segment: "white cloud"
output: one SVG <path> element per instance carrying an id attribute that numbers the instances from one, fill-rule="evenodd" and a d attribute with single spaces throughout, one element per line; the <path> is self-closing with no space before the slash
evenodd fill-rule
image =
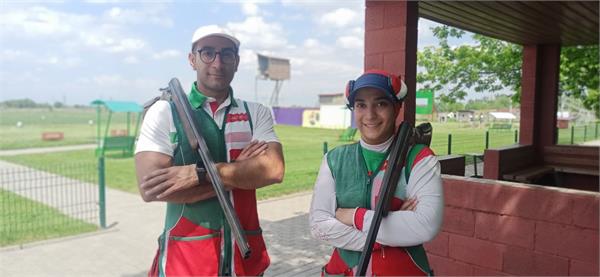
<path id="1" fill-rule="evenodd" d="M 124 25 L 131 24 L 139 25 L 140 24 L 147 24 L 149 23 L 163 27 L 171 27 L 174 25 L 173 20 L 169 17 L 164 15 L 166 12 L 166 6 L 156 3 L 144 5 L 135 9 L 126 9 L 119 7 L 113 7 L 105 11 L 103 15 L 102 21 L 107 22 Z"/>
<path id="2" fill-rule="evenodd" d="M 128 51 L 135 51 L 140 49 L 144 47 L 145 43 L 143 40 L 138 39 L 126 38 L 108 47 L 108 51 L 111 52 L 116 53 Z"/>
<path id="3" fill-rule="evenodd" d="M 303 44 L 304 46 L 305 47 L 310 48 L 314 48 L 319 47 L 319 43 L 316 39 L 312 38 L 309 38 L 305 40 Z"/>
<path id="4" fill-rule="evenodd" d="M 112 22 L 109 17 L 95 17 L 90 15 L 61 12 L 40 6 L 35 6 L 18 9 L 7 9 L 0 13 L 0 35 L 5 39 L 16 38 L 22 40 L 32 40 L 39 41 L 43 39 L 53 41 L 58 41 L 57 47 L 62 47 L 72 52 L 86 48 L 95 48 L 112 53 L 116 53 L 140 50 L 148 44 L 142 38 L 128 37 L 129 30 L 123 26 L 124 22 Z M 117 8 L 113 8 L 107 13 L 113 17 L 120 18 L 126 17 L 131 18 L 136 16 L 127 14 L 128 11 Z M 143 14 L 135 15 L 141 19 Z"/>
<path id="5" fill-rule="evenodd" d="M 152 58 L 157 60 L 164 59 L 168 58 L 175 57 L 182 55 L 182 54 L 180 51 L 172 49 L 168 49 L 160 52 L 154 53 L 152 56 Z"/>
<path id="6" fill-rule="evenodd" d="M 251 16 L 246 18 L 243 22 L 228 22 L 226 25 L 240 41 L 243 47 L 251 48 L 272 49 L 286 46 L 287 42 L 285 34 L 280 24 L 272 22 L 265 22 L 263 18 L 258 16 Z"/>
<path id="7" fill-rule="evenodd" d="M 139 63 L 139 61 L 137 57 L 133 56 L 127 56 L 124 60 L 125 63 L 130 64 L 135 64 Z"/>
<path id="8" fill-rule="evenodd" d="M 128 38 L 120 39 L 116 37 L 111 36 L 105 32 L 101 30 L 97 31 L 99 32 L 83 33 L 80 34 L 81 41 L 85 46 L 97 48 L 111 53 L 115 53 L 135 51 L 142 49 L 146 44 L 144 40 L 133 38 Z"/>
<path id="9" fill-rule="evenodd" d="M 251 16 L 258 15 L 259 11 L 259 8 L 257 4 L 252 2 L 242 2 L 242 10 L 245 15 L 249 15 Z"/>
<path id="10" fill-rule="evenodd" d="M 85 0 L 86 3 L 95 4 L 112 4 L 124 2 L 121 0 Z"/>
<path id="11" fill-rule="evenodd" d="M 365 46 L 363 46 L 363 41 L 362 39 L 355 36 L 340 36 L 336 41 L 336 45 L 343 48 L 350 49 L 361 49 Z"/>
<path id="12" fill-rule="evenodd" d="M 241 49 L 239 54 L 240 56 L 240 66 L 246 68 L 250 69 L 252 68 L 256 69 L 257 67 L 257 59 L 256 52 L 252 50 L 248 49 Z"/>
<path id="13" fill-rule="evenodd" d="M 303 43 L 303 47 L 302 52 L 308 57 L 314 57 L 314 58 L 326 56 L 331 54 L 334 52 L 334 48 L 329 45 L 324 44 L 322 43 L 318 40 L 314 38 L 307 38 Z M 331 56 L 330 56 L 326 58 L 331 58 Z"/>
<path id="14" fill-rule="evenodd" d="M 59 12 L 40 6 L 34 6 L 24 9 L 6 9 L 0 12 L 0 34 L 8 34 L 20 38 L 30 38 L 39 39 L 47 37 L 51 37 L 60 38 L 75 33 L 80 26 L 85 26 L 89 24 L 93 21 L 93 17 L 88 15 L 82 15 Z"/>
<path id="15" fill-rule="evenodd" d="M 5 49 L 0 52 L 0 61 L 6 62 L 7 61 L 16 61 L 21 59 L 30 57 L 31 53 L 21 50 L 9 49 Z"/>
<path id="16" fill-rule="evenodd" d="M 339 8 L 331 12 L 327 13 L 320 17 L 319 22 L 324 25 L 331 25 L 339 28 L 344 27 L 351 25 L 357 25 L 357 23 L 363 23 L 359 21 L 358 13 L 356 11 L 346 8 Z"/>

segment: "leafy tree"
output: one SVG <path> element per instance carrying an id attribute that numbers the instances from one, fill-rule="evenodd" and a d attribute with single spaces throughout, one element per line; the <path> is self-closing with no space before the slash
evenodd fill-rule
<path id="1" fill-rule="evenodd" d="M 443 101 L 438 101 L 433 104 L 435 104 L 435 108 L 437 112 L 456 112 L 456 111 L 465 109 L 464 104 L 460 102 L 453 101 L 449 102 L 445 101 L 441 100 Z"/>
<path id="2" fill-rule="evenodd" d="M 465 109 L 470 110 L 491 110 L 506 109 L 510 108 L 512 100 L 509 96 L 505 95 L 499 95 L 495 97 L 487 97 L 482 99 L 470 100 L 465 104 Z"/>
<path id="3" fill-rule="evenodd" d="M 433 34 L 439 41 L 439 45 L 435 47 L 427 47 L 418 53 L 418 65 L 426 70 L 417 74 L 417 81 L 425 87 L 438 91 L 446 91 L 445 97 L 457 100 L 463 100 L 466 95 L 467 91 L 484 92 L 496 92 L 503 89 L 508 89 L 514 91 L 513 102 L 518 103 L 520 99 L 521 85 L 522 46 L 491 38 L 478 34 L 472 35 L 476 45 L 463 45 L 452 47 L 447 44 L 450 37 L 459 38 L 466 33 L 461 30 L 446 26 L 432 27 Z M 599 57 L 598 45 L 588 46 L 562 47 L 561 54 L 560 83 L 559 92 L 574 97 L 583 98 L 586 108 L 593 109 L 600 118 L 600 111 L 598 95 Z M 440 99 L 448 102 L 450 99 Z"/>

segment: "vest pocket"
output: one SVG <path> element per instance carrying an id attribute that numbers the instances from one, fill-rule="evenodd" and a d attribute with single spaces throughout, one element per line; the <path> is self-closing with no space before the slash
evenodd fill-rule
<path id="1" fill-rule="evenodd" d="M 218 273 L 218 261 L 220 252 L 221 238 L 219 233 L 212 233 L 205 235 L 184 237 L 180 236 L 169 236 L 168 245 L 166 251 L 168 257 L 165 270 L 166 275 L 179 276 L 216 276 Z"/>
<path id="2" fill-rule="evenodd" d="M 322 276 L 353 276 L 353 272 L 351 268 L 344 261 L 341 256 L 337 249 L 335 249 L 329 261 L 322 269 Z"/>
<path id="3" fill-rule="evenodd" d="M 405 249 L 401 247 L 391 247 L 385 246 L 378 250 L 374 250 L 372 256 L 372 267 L 373 275 L 380 276 L 426 276 L 427 274 L 420 269 Z"/>

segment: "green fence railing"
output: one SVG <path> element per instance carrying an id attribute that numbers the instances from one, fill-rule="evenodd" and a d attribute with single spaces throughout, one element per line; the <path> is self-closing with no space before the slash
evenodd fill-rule
<path id="1" fill-rule="evenodd" d="M 102 168 L 95 163 L 45 165 L 35 169 L 19 166 L 11 166 L 0 169 L 0 246 L 20 244 L 40 240 L 71 235 L 95 230 L 106 226 L 104 200 L 98 197 L 104 197 L 104 186 L 99 186 L 99 177 L 103 174 L 95 174 Z"/>
<path id="2" fill-rule="evenodd" d="M 572 125 L 568 128 L 557 128 L 558 144 L 579 144 L 588 141 L 593 140 L 597 140 L 600 136 L 600 122 L 596 122 L 583 125 Z"/>

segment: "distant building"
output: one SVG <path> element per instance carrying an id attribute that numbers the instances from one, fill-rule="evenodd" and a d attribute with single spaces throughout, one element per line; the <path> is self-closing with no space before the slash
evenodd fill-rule
<path id="1" fill-rule="evenodd" d="M 330 94 L 320 94 L 319 97 L 319 105 L 345 105 L 346 103 L 345 98 L 343 93 L 334 93 Z"/>
<path id="2" fill-rule="evenodd" d="M 458 111 L 457 112 L 457 120 L 461 122 L 466 122 L 474 120 L 474 113 L 476 113 L 472 110 L 460 110 Z"/>

